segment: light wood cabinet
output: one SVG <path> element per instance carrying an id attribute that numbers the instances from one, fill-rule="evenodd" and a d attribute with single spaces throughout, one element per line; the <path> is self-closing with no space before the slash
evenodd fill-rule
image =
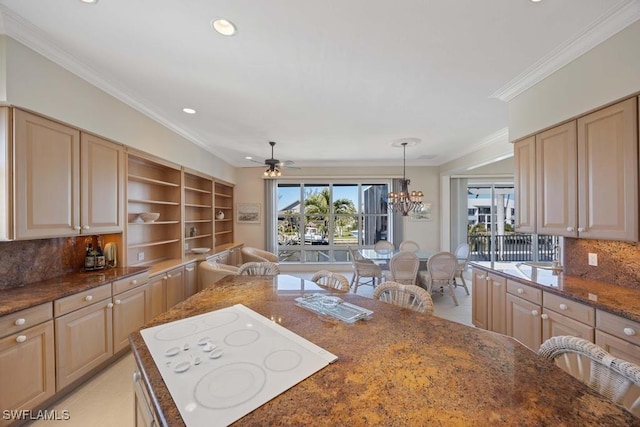
<path id="1" fill-rule="evenodd" d="M 185 268 L 181 266 L 164 273 L 153 276 L 149 279 L 150 309 L 150 317 L 151 319 L 163 313 L 172 307 L 185 299 L 185 286 L 184 282 Z"/>
<path id="2" fill-rule="evenodd" d="M 578 232 L 580 237 L 592 239 L 606 239 L 632 241 L 638 241 L 638 144 L 637 99 L 632 98 L 577 119 L 578 160 Z"/>
<path id="3" fill-rule="evenodd" d="M 54 328 L 52 319 L 37 325 L 15 331 L 10 335 L 0 338 L 0 376 L 2 380 L 0 384 L 0 409 L 13 411 L 22 410 L 33 410 L 55 394 Z M 19 311 L 17 319 L 27 320 L 24 324 L 30 324 L 28 315 L 23 315 Z M 0 418 L 0 426 L 8 425 L 10 421 Z M 51 303 L 49 303 L 48 314 L 51 319 Z M 1 330 L 0 334 L 4 334 L 5 330 Z"/>
<path id="4" fill-rule="evenodd" d="M 229 254 L 227 263 L 228 265 L 237 266 L 241 265 L 243 263 L 242 254 L 242 250 L 243 244 L 240 244 L 229 248 L 228 252 Z"/>
<path id="5" fill-rule="evenodd" d="M 189 253 L 189 250 L 196 247 L 214 248 L 213 191 L 213 180 L 210 178 L 195 172 L 184 172 L 184 215 L 185 237 L 185 253 Z"/>
<path id="6" fill-rule="evenodd" d="M 71 384 L 104 362 L 110 359 L 113 353 L 112 316 L 112 306 L 111 297 L 59 317 L 55 319 L 56 350 L 55 354 L 56 366 L 56 390 L 59 391 Z"/>
<path id="7" fill-rule="evenodd" d="M 192 262 L 194 263 L 187 264 L 184 269 L 184 300 L 190 297 L 198 292 L 198 262 Z"/>
<path id="8" fill-rule="evenodd" d="M 631 362 L 640 365 L 640 323 L 629 320 L 624 318 L 598 309 L 596 312 L 596 322 L 595 343 L 603 348 L 614 356 Z"/>
<path id="9" fill-rule="evenodd" d="M 594 343 L 594 327 L 580 322 L 569 317 L 560 314 L 552 310 L 543 308 L 541 317 L 543 322 L 542 327 L 542 338 L 543 342 L 554 336 L 564 336 L 564 335 L 580 337 Z"/>
<path id="10" fill-rule="evenodd" d="M 474 290 L 472 300 L 472 320 L 474 325 L 481 328 L 501 333 L 506 333 L 505 300 L 506 296 L 506 278 L 490 273 L 486 273 L 477 269 L 472 269 L 472 285 Z"/>
<path id="11" fill-rule="evenodd" d="M 532 350 L 537 352 L 542 342 L 541 307 L 538 305 L 509 293 L 506 296 L 506 312 L 507 330 L 506 334 L 514 338 Z"/>
<path id="12" fill-rule="evenodd" d="M 165 274 L 150 277 L 148 287 L 149 285 L 150 309 L 150 318 L 152 319 L 165 312 L 166 310 L 166 285 Z"/>
<path id="13" fill-rule="evenodd" d="M 15 239 L 29 239 L 118 232 L 123 230 L 123 147 L 57 122 L 20 110 L 14 109 L 15 189 Z"/>
<path id="14" fill-rule="evenodd" d="M 234 204 L 233 191 L 233 186 L 223 182 L 216 181 L 214 185 L 215 193 L 214 195 L 215 213 L 220 211 L 224 213 L 224 218 L 220 219 L 216 218 L 215 223 L 215 247 L 218 248 L 231 244 L 234 240 L 234 229 L 233 225 L 234 217 L 233 202 Z M 219 252 L 217 248 L 215 252 Z"/>
<path id="15" fill-rule="evenodd" d="M 536 185 L 537 203 L 536 207 L 537 233 L 542 234 L 577 237 L 577 154 L 576 121 L 570 122 L 548 130 L 535 136 L 536 152 Z"/>
<path id="16" fill-rule="evenodd" d="M 515 202 L 515 227 L 516 231 L 524 233 L 536 233 L 536 183 L 535 179 L 536 173 L 536 162 L 535 137 L 533 136 L 514 143 L 514 152 L 515 174 L 514 180 Z"/>
<path id="17" fill-rule="evenodd" d="M 178 166 L 139 154 L 129 152 L 127 166 L 127 249 L 126 264 L 130 266 L 153 266 L 162 263 L 168 263 L 181 264 L 183 256 L 182 207 L 181 183 L 182 171 Z M 160 214 L 158 220 L 151 222 L 144 222 L 139 218 L 139 214 L 144 212 L 156 212 Z"/>
<path id="18" fill-rule="evenodd" d="M 146 273 L 128 281 L 135 281 L 136 285 L 128 290 L 115 294 L 115 284 L 114 282 L 113 311 L 113 336 L 114 354 L 129 347 L 129 342 L 128 338 L 130 334 L 144 326 L 151 318 L 151 301 L 150 288 L 147 284 L 148 280 Z"/>
<path id="19" fill-rule="evenodd" d="M 166 285 L 166 304 L 167 302 L 166 310 L 185 300 L 184 277 L 185 270 L 183 266 L 170 271 L 165 274 Z"/>

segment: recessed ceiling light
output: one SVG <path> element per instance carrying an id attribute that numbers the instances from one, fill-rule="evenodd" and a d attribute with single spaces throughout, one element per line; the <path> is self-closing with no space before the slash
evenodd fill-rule
<path id="1" fill-rule="evenodd" d="M 98 0 L 79 0 L 82 2 L 88 4 L 94 4 L 98 2 Z"/>
<path id="2" fill-rule="evenodd" d="M 181 110 L 185 113 L 190 114 L 195 114 L 196 112 L 196 110 L 189 108 L 184 108 Z"/>
<path id="3" fill-rule="evenodd" d="M 541 0 L 529 0 L 534 3 L 541 2 Z"/>
<path id="4" fill-rule="evenodd" d="M 254 159 L 253 158 L 252 156 L 246 156 L 245 159 L 250 160 Z"/>
<path id="5" fill-rule="evenodd" d="M 236 29 L 233 23 L 225 19 L 214 19 L 211 24 L 213 29 L 222 35 L 228 36 L 235 35 Z"/>

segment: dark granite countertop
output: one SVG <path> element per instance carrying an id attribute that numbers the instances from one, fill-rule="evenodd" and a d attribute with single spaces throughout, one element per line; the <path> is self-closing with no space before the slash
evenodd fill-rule
<path id="1" fill-rule="evenodd" d="M 350 324 L 326 320 L 311 312 L 294 305 L 294 298 L 302 294 L 303 290 L 280 292 L 270 277 L 227 276 L 214 287 L 195 295 L 152 321 L 148 326 L 162 324 L 240 303 L 338 356 L 338 360 L 236 421 L 234 425 L 382 425 L 386 426 L 445 425 L 537 426 L 546 425 L 640 425 L 640 420 L 596 393 L 557 367 L 509 337 L 405 309 L 349 293 L 340 295 L 344 300 L 374 311 L 371 319 Z M 184 423 L 140 333 L 130 335 L 133 353 L 161 424 L 180 427 Z"/>
<path id="2" fill-rule="evenodd" d="M 471 267 L 500 274 L 508 278 L 573 300 L 640 323 L 640 291 L 627 287 L 563 274 L 553 275 L 549 272 L 544 272 L 534 277 L 528 277 L 515 267 L 511 268 L 492 269 L 484 265 L 471 263 Z M 593 300 L 594 296 L 597 301 Z"/>
<path id="3" fill-rule="evenodd" d="M 147 271 L 148 267 L 117 267 L 101 270 L 73 273 L 43 281 L 19 287 L 4 290 L 0 290 L 0 316 L 8 314 L 41 304 L 53 301 L 60 298 L 103 285 L 128 276 Z"/>

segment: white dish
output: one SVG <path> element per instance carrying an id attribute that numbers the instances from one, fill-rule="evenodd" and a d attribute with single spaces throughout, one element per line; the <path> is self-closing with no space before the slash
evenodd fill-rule
<path id="1" fill-rule="evenodd" d="M 199 254 L 203 254 L 210 251 L 212 249 L 210 248 L 192 248 L 192 252 L 195 253 Z"/>
<path id="2" fill-rule="evenodd" d="M 179 363 L 174 367 L 174 371 L 178 373 L 184 372 L 188 370 L 190 368 L 191 364 L 189 361 L 184 361 Z"/>
<path id="3" fill-rule="evenodd" d="M 165 356 L 169 357 L 174 356 L 180 352 L 180 348 L 178 347 L 171 347 L 165 351 Z"/>

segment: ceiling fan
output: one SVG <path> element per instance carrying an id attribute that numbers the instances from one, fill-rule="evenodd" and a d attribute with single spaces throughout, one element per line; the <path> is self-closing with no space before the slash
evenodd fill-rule
<path id="1" fill-rule="evenodd" d="M 270 177 L 274 177 L 281 176 L 281 169 L 285 168 L 294 169 L 300 169 L 292 166 L 294 161 L 280 161 L 274 157 L 274 147 L 276 143 L 270 140 L 269 144 L 271 147 L 271 158 L 265 159 L 264 163 L 267 167 L 263 175 Z M 250 160 L 256 163 L 261 163 L 252 159 L 251 159 Z"/>

